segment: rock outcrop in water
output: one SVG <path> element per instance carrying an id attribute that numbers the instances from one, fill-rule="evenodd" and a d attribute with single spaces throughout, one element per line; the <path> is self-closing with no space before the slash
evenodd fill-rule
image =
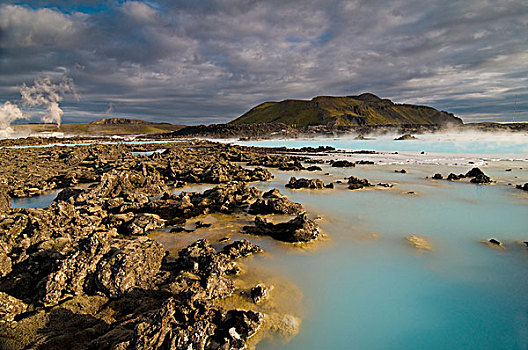
<path id="1" fill-rule="evenodd" d="M 349 176 L 351 177 L 347 178 L 348 182 L 348 189 L 352 190 L 361 189 L 361 188 L 373 186 L 367 179 L 361 179 L 353 176 Z"/>
<path id="2" fill-rule="evenodd" d="M 524 191 L 528 191 L 528 183 L 523 184 L 525 185 L 516 185 L 516 188 Z"/>
<path id="3" fill-rule="evenodd" d="M 292 202 L 286 198 L 286 196 L 282 195 L 279 190 L 275 189 L 264 193 L 262 197 L 258 199 L 249 206 L 248 212 L 251 214 L 257 214 L 261 215 L 272 214 L 278 214 L 297 215 L 305 211 L 304 210 L 301 204 Z"/>
<path id="4" fill-rule="evenodd" d="M 355 167 L 355 163 L 351 162 L 347 160 L 336 160 L 338 161 L 333 161 L 331 164 L 332 167 L 344 168 L 345 167 Z"/>
<path id="5" fill-rule="evenodd" d="M 306 214 L 301 214 L 289 221 L 276 224 L 271 223 L 266 219 L 256 215 L 255 222 L 255 226 L 244 226 L 243 230 L 248 233 L 258 235 L 264 235 L 269 236 L 277 240 L 291 243 L 296 242 L 308 242 L 315 239 L 320 236 L 318 225 L 308 218 Z"/>
<path id="6" fill-rule="evenodd" d="M 304 188 L 311 189 L 324 189 L 325 185 L 323 181 L 319 179 L 311 179 L 301 178 L 297 179 L 296 177 L 291 177 L 289 181 L 285 186 L 285 187 L 293 189 L 300 189 Z"/>

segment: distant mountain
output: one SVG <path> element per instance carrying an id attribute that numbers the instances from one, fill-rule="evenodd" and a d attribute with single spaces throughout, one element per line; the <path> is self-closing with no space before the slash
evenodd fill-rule
<path id="1" fill-rule="evenodd" d="M 280 122 L 295 127 L 304 127 L 314 125 L 339 126 L 364 126 L 397 125 L 443 125 L 450 124 L 459 125 L 463 124 L 461 119 L 448 112 L 439 111 L 431 107 L 406 104 L 396 104 L 387 99 L 382 99 L 370 93 L 365 93 L 358 96 L 335 97 L 329 96 L 322 96 L 316 97 L 311 100 L 286 100 L 279 102 L 265 102 L 253 108 L 243 115 L 229 123 L 232 124 L 255 124 Z"/>
<path id="2" fill-rule="evenodd" d="M 185 127 L 181 125 L 175 125 L 168 123 L 161 123 L 125 118 L 109 118 L 102 119 L 85 124 L 63 124 L 59 127 L 55 124 L 22 124 L 13 126 L 16 131 L 28 133 L 51 132 L 59 132 L 68 135 L 126 135 L 149 134 L 166 133 L 175 131 Z"/>

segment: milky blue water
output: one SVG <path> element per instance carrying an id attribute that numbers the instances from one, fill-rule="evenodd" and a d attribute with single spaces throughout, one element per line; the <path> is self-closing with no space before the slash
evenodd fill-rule
<path id="1" fill-rule="evenodd" d="M 390 151 L 432 152 L 439 153 L 463 153 L 486 154 L 528 154 L 528 134 L 518 133 L 455 133 L 451 134 L 435 134 L 415 135 L 419 139 L 413 140 L 397 141 L 393 139 L 400 135 L 381 136 L 375 137 L 371 140 L 356 140 L 352 137 L 334 138 L 302 139 L 273 140 L 251 141 L 237 142 L 238 144 L 254 146 L 262 146 L 269 147 L 282 146 L 296 148 L 311 146 L 331 146 L 340 149 L 365 150 Z"/>
<path id="2" fill-rule="evenodd" d="M 46 208 L 50 206 L 60 191 L 56 190 L 57 191 L 52 191 L 39 195 L 31 197 L 19 198 L 11 198 L 11 208 Z"/>
<path id="3" fill-rule="evenodd" d="M 277 339 L 260 343 L 257 349 L 527 349 L 528 345 L 528 250 L 515 241 L 528 239 L 528 197 L 502 182 L 492 186 L 479 186 L 467 183 L 437 182 L 425 179 L 433 167 L 415 167 L 407 174 L 395 174 L 391 166 L 378 166 L 374 168 L 339 169 L 325 168 L 333 174 L 324 176 L 302 172 L 296 173 L 276 172 L 273 183 L 258 184 L 261 189 L 277 187 L 292 200 L 303 203 L 310 213 L 325 218 L 320 224 L 331 240 L 314 251 L 298 253 L 272 245 L 269 249 L 275 253 L 273 259 L 257 257 L 250 264 L 265 265 L 292 280 L 302 290 L 307 311 L 299 334 L 286 344 Z M 349 191 L 343 188 L 319 191 L 287 190 L 283 184 L 292 175 L 310 177 L 316 176 L 325 180 L 335 179 L 344 175 L 367 176 L 375 181 L 384 180 L 396 184 L 392 190 L 375 189 L 363 191 Z M 414 234 L 426 237 L 435 249 L 431 252 L 420 252 L 406 243 L 404 236 Z M 493 249 L 479 242 L 492 236 L 504 242 L 506 249 Z M 528 181 L 527 171 L 517 170 L 516 178 Z M 505 173 L 500 169 L 489 169 L 495 175 Z M 370 234 L 378 234 L 378 239 L 367 239 Z M 408 195 L 407 191 L 415 191 L 418 195 Z"/>

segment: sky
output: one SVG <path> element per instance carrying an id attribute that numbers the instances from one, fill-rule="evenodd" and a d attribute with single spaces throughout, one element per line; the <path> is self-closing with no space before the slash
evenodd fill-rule
<path id="1" fill-rule="evenodd" d="M 321 95 L 349 96 L 369 92 L 396 102 L 427 105 L 454 113 L 466 122 L 483 121 L 528 121 L 528 1 L 445 0 L 347 1 L 334 0 L 308 1 L 279 0 L 275 1 L 212 0 L 174 1 L 108 1 L 3 1 L 0 6 L 0 104 L 6 101 L 18 103 L 22 84 L 30 84 L 37 78 L 49 77 L 53 81 L 72 79 L 77 93 L 65 96 L 61 103 L 64 123 L 93 121 L 104 117 L 127 117 L 179 124 L 198 124 L 221 123 L 234 119 L 261 102 L 289 99 L 308 99 Z"/>

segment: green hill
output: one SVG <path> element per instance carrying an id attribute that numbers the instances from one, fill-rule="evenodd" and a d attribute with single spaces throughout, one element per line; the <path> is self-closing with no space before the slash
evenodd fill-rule
<path id="1" fill-rule="evenodd" d="M 311 100 L 286 100 L 279 102 L 265 102 L 255 107 L 229 124 L 247 124 L 279 122 L 297 127 L 304 127 L 312 125 L 343 126 L 348 125 L 354 126 L 389 125 L 429 125 L 462 124 L 461 120 L 450 113 L 437 110 L 431 107 L 405 104 L 396 104 L 387 99 L 382 99 L 370 93 L 366 93 L 358 96 L 335 97 L 327 96 L 316 97 Z"/>

